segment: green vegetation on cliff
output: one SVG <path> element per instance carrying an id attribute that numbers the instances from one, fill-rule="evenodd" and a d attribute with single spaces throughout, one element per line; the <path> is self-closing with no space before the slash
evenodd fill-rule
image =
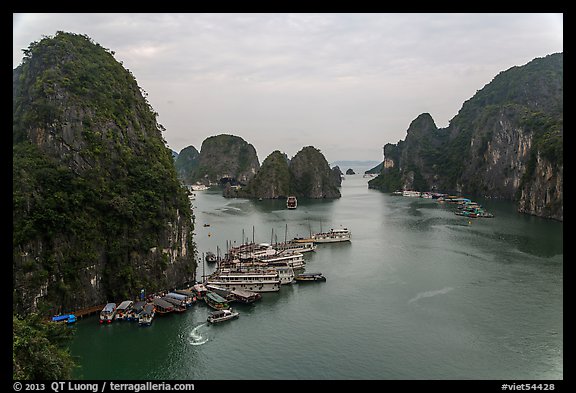
<path id="1" fill-rule="evenodd" d="M 60 380 L 71 379 L 73 369 L 77 366 L 66 346 L 71 339 L 73 331 L 63 324 L 57 324 L 43 320 L 36 314 L 32 314 L 23 319 L 13 315 L 12 365 L 13 369 L 12 376 L 14 380 Z"/>
<path id="2" fill-rule="evenodd" d="M 194 166 L 191 171 L 180 176 L 186 179 L 191 183 L 197 182 L 201 182 L 205 184 L 218 184 L 221 182 L 227 182 L 247 184 L 253 177 L 260 167 L 255 148 L 242 138 L 234 135 L 224 134 L 207 137 L 202 143 L 197 166 Z"/>
<path id="3" fill-rule="evenodd" d="M 290 176 L 288 162 L 286 155 L 277 150 L 269 155 L 263 162 L 259 170 L 252 180 L 240 192 L 237 196 L 242 195 L 246 197 L 256 197 L 268 199 L 285 198 L 290 195 Z M 229 189 L 227 196 L 233 196 Z"/>
<path id="4" fill-rule="evenodd" d="M 22 63 L 13 73 L 13 247 L 14 309 L 18 311 L 56 307 L 73 308 L 133 297 L 143 288 L 154 290 L 177 284 L 166 280 L 169 258 L 178 261 L 169 269 L 180 269 L 174 276 L 192 279 L 195 270 L 192 235 L 193 218 L 187 197 L 177 178 L 171 153 L 161 135 L 163 127 L 157 123 L 156 116 L 130 72 L 114 59 L 113 54 L 83 35 L 60 32 L 31 44 Z M 180 249 L 184 244 L 188 250 L 185 256 Z"/>
<path id="5" fill-rule="evenodd" d="M 289 166 L 290 174 L 290 188 L 293 194 L 298 197 L 317 198 L 339 198 L 341 195 L 336 181 L 333 175 L 328 163 L 320 150 L 312 146 L 307 146 L 300 150 L 292 159 Z"/>
<path id="6" fill-rule="evenodd" d="M 194 146 L 189 146 L 181 150 L 176 159 L 174 164 L 179 178 L 185 184 L 192 184 L 196 181 L 194 179 L 198 167 L 200 154 Z"/>
<path id="7" fill-rule="evenodd" d="M 499 74 L 464 104 L 447 128 L 436 129 L 429 114 L 423 114 L 413 121 L 408 130 L 406 139 L 395 145 L 386 145 L 385 158 L 386 164 L 378 178 L 369 181 L 369 187 L 389 191 L 399 188 L 464 193 L 515 200 L 530 195 L 530 206 L 539 211 L 522 208 L 527 212 L 562 219 L 563 123 L 563 53 L 558 53 L 535 59 L 523 66 L 513 67 Z M 545 181 L 541 179 L 543 173 L 547 173 Z"/>

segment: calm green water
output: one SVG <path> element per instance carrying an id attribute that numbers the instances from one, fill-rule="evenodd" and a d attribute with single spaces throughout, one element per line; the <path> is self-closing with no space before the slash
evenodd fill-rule
<path id="1" fill-rule="evenodd" d="M 512 203 L 478 199 L 496 218 L 471 220 L 453 214 L 453 207 L 429 200 L 393 196 L 369 189 L 362 175 L 352 175 L 342 182 L 342 199 L 330 201 L 299 201 L 297 210 L 287 211 L 283 202 L 224 199 L 218 191 L 195 192 L 196 240 L 200 252 L 225 250 L 227 240 L 241 243 L 242 237 L 270 243 L 273 230 L 279 241 L 329 228 L 348 227 L 352 232 L 352 243 L 319 245 L 316 252 L 306 254 L 307 271 L 321 271 L 327 278 L 326 282 L 284 285 L 279 293 L 265 293 L 261 301 L 253 305 L 236 305 L 240 318 L 212 327 L 204 323 L 210 310 L 200 302 L 183 314 L 157 317 L 149 329 L 126 322 L 100 326 L 95 316 L 77 322 L 71 352 L 80 359 L 79 378 L 92 379 L 407 379 L 563 379 L 563 223 L 517 214 Z M 204 266 L 206 275 L 214 269 L 211 265 Z"/>

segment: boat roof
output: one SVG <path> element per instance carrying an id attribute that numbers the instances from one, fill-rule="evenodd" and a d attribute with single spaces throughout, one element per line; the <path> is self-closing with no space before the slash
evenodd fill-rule
<path id="1" fill-rule="evenodd" d="M 197 291 L 206 291 L 207 289 L 205 285 L 201 283 L 197 284 L 196 284 L 192 287 Z"/>
<path id="2" fill-rule="evenodd" d="M 171 305 L 176 305 L 181 306 L 182 304 L 182 300 L 167 296 L 165 296 L 160 299 L 167 301 L 166 302 L 173 304 Z"/>
<path id="3" fill-rule="evenodd" d="M 210 298 L 214 301 L 221 303 L 224 303 L 228 301 L 219 295 L 213 292 L 208 292 L 206 296 Z"/>
<path id="4" fill-rule="evenodd" d="M 106 304 L 102 311 L 113 311 L 116 307 L 116 303 L 110 303 Z"/>
<path id="5" fill-rule="evenodd" d="M 168 302 L 160 298 L 155 298 L 152 300 L 154 304 L 163 308 L 173 308 L 171 303 Z"/>
<path id="6" fill-rule="evenodd" d="M 129 307 L 133 304 L 133 301 L 129 300 L 128 300 L 121 302 L 119 306 L 116 308 L 121 309 L 125 309 Z"/>
<path id="7" fill-rule="evenodd" d="M 178 289 L 180 290 L 175 290 L 174 293 L 180 294 L 186 296 L 193 296 L 196 294 L 190 290 L 186 289 Z"/>
<path id="8" fill-rule="evenodd" d="M 72 314 L 67 314 L 65 315 L 61 315 L 52 317 L 52 321 L 57 322 L 65 320 L 67 320 L 72 317 L 74 317 L 74 315 Z"/>
<path id="9" fill-rule="evenodd" d="M 143 314 L 152 314 L 152 313 L 154 310 L 154 304 L 148 303 L 144 305 L 143 310 Z"/>
<path id="10" fill-rule="evenodd" d="M 256 292 L 251 291 L 239 288 L 231 291 L 234 294 L 244 297 L 250 297 L 256 296 L 260 295 Z"/>
<path id="11" fill-rule="evenodd" d="M 172 292 L 166 294 L 167 297 L 171 297 L 180 300 L 187 300 L 185 299 L 189 296 L 183 294 Z"/>

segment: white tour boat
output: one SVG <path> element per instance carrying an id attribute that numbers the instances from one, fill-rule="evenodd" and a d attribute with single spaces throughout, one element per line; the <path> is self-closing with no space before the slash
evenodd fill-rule
<path id="1" fill-rule="evenodd" d="M 315 243 L 327 243 L 338 242 L 351 241 L 351 233 L 346 227 L 341 229 L 331 229 L 330 231 L 317 233 L 312 235 L 312 238 Z"/>

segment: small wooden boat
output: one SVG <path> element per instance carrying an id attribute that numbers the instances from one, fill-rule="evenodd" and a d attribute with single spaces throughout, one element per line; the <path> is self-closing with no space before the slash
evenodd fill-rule
<path id="1" fill-rule="evenodd" d="M 323 281 L 327 281 L 326 280 L 322 273 L 316 272 L 314 273 L 302 273 L 295 276 L 295 280 L 298 282 Z"/>
<path id="2" fill-rule="evenodd" d="M 145 301 L 137 301 L 129 311 L 128 311 L 126 320 L 131 321 L 138 321 L 139 315 L 143 310 L 146 303 Z"/>
<path id="3" fill-rule="evenodd" d="M 116 310 L 116 303 L 109 303 L 105 305 L 105 307 L 100 311 L 99 322 L 100 324 L 107 323 L 109 324 L 113 321 Z"/>
<path id="4" fill-rule="evenodd" d="M 174 306 L 170 303 L 163 299 L 158 297 L 155 298 L 151 300 L 155 307 L 155 312 L 162 315 L 162 314 L 166 314 L 171 312 L 174 311 Z"/>
<path id="5" fill-rule="evenodd" d="M 139 313 L 138 318 L 138 322 L 139 326 L 150 326 L 152 322 L 155 315 L 155 308 L 154 304 L 150 303 L 146 303 L 148 304 L 145 304 L 141 312 Z"/>
<path id="6" fill-rule="evenodd" d="M 287 199 L 286 205 L 288 209 L 296 209 L 297 207 L 297 198 L 294 196 L 289 196 Z"/>
<path id="7" fill-rule="evenodd" d="M 193 285 L 192 291 L 194 292 L 197 299 L 203 299 L 206 295 L 208 291 L 208 290 L 204 284 L 200 283 Z"/>
<path id="8" fill-rule="evenodd" d="M 206 304 L 216 310 L 218 310 L 229 309 L 230 307 L 227 300 L 214 292 L 209 291 L 205 297 L 204 298 Z"/>
<path id="9" fill-rule="evenodd" d="M 178 291 L 173 291 L 175 292 L 170 292 L 166 294 L 166 297 L 170 297 L 181 301 L 186 307 L 190 307 L 193 303 L 193 296 L 191 292 L 185 293 L 178 293 Z"/>
<path id="10" fill-rule="evenodd" d="M 68 324 L 72 324 L 76 322 L 76 316 L 73 314 L 65 314 L 63 315 L 57 315 L 52 317 L 51 320 L 54 322 L 60 322 Z"/>
<path id="11" fill-rule="evenodd" d="M 210 313 L 207 319 L 208 324 L 209 323 L 217 323 L 236 318 L 239 316 L 239 313 L 231 309 L 224 309 L 226 310 L 221 310 L 215 311 Z"/>
<path id="12" fill-rule="evenodd" d="M 130 300 L 128 300 L 121 302 L 118 306 L 115 314 L 114 319 L 119 320 L 127 320 L 130 309 L 133 307 L 134 302 Z"/>

